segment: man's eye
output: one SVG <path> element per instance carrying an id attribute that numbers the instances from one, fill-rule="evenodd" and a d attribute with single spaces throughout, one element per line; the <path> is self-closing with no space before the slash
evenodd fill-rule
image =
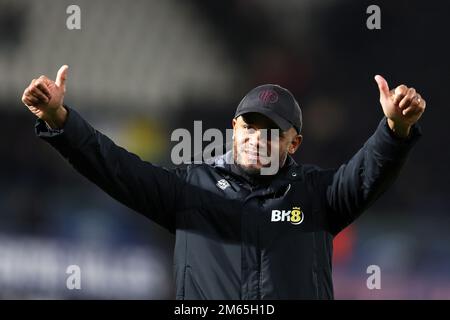
<path id="1" fill-rule="evenodd" d="M 249 126 L 247 125 L 243 125 L 244 130 L 245 129 L 249 129 Z"/>

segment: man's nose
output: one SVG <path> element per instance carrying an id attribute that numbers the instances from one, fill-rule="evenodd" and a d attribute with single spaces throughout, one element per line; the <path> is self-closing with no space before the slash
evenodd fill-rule
<path id="1" fill-rule="evenodd" d="M 256 129 L 258 130 L 253 130 L 249 133 L 248 137 L 249 139 L 249 143 L 252 145 L 258 145 L 262 143 L 267 143 L 268 140 L 267 131 L 266 129 Z"/>
<path id="2" fill-rule="evenodd" d="M 257 142 L 259 140 L 260 134 L 260 130 L 256 129 L 257 130 L 253 129 L 250 129 L 248 133 L 248 137 L 249 141 L 253 142 Z"/>

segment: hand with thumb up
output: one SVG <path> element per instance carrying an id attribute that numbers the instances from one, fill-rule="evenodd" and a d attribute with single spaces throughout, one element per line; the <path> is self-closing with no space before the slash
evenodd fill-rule
<path id="1" fill-rule="evenodd" d="M 22 98 L 22 102 L 29 108 L 29 110 L 39 118 L 43 120 L 53 129 L 62 128 L 67 116 L 67 110 L 64 108 L 63 103 L 65 91 L 65 84 L 67 76 L 68 66 L 64 64 L 59 70 L 56 77 L 56 80 L 54 81 L 45 76 L 41 76 L 37 79 L 33 79 L 28 87 L 24 91 Z"/>

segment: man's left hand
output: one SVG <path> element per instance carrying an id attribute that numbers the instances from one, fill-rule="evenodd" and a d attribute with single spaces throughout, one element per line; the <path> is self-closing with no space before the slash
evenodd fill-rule
<path id="1" fill-rule="evenodd" d="M 380 93 L 380 103 L 383 109 L 383 111 L 388 120 L 388 125 L 395 135 L 402 138 L 408 137 L 412 125 L 416 123 L 422 115 L 426 106 L 426 102 L 415 89 L 402 84 L 398 86 L 394 89 L 390 91 L 387 81 L 381 76 L 376 74 L 375 79 L 378 85 Z"/>

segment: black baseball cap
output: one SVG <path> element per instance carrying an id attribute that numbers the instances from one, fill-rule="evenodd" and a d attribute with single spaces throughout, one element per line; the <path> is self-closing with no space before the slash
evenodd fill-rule
<path id="1" fill-rule="evenodd" d="M 244 96 L 237 108 L 235 114 L 235 118 L 246 113 L 254 112 L 262 114 L 274 122 L 281 130 L 285 131 L 292 127 L 294 127 L 300 134 L 302 127 L 302 113 L 298 103 L 290 91 L 278 85 L 272 84 L 264 84 L 253 89 Z"/>

